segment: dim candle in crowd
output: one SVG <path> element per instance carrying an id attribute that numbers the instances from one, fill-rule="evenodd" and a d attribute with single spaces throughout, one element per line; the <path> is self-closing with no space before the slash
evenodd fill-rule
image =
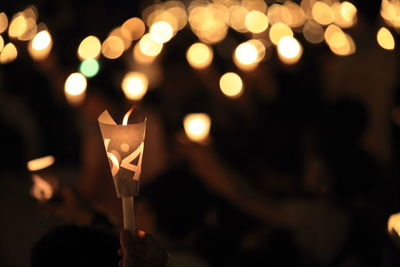
<path id="1" fill-rule="evenodd" d="M 128 124 L 128 120 L 132 109 L 125 114 L 122 124 L 118 124 L 113 120 L 108 111 L 104 111 L 98 118 L 100 128 L 104 143 L 107 156 L 109 161 L 111 172 L 116 190 L 117 196 L 122 199 L 124 222 L 124 228 L 134 232 L 135 226 L 133 198 L 138 196 L 139 190 L 139 180 L 141 172 L 141 168 L 143 155 L 146 124 L 145 117 L 142 121 Z"/>
<path id="2" fill-rule="evenodd" d="M 31 174 L 32 183 L 31 191 L 31 195 L 35 198 L 40 202 L 46 202 L 52 199 L 58 186 L 57 181 L 48 169 L 54 164 L 55 160 L 53 156 L 46 156 L 31 160 L 27 163 L 27 167 Z"/>

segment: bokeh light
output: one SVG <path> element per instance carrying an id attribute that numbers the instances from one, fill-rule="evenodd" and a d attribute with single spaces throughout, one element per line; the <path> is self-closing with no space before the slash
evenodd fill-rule
<path id="1" fill-rule="evenodd" d="M 377 40 L 379 45 L 383 48 L 387 50 L 393 50 L 395 47 L 395 41 L 393 36 L 390 31 L 386 28 L 385 27 L 381 27 L 378 32 L 377 35 Z"/>
<path id="2" fill-rule="evenodd" d="M 0 15 L 0 33 L 2 33 L 7 30 L 8 24 L 8 20 L 7 15 L 3 12 L 1 12 Z"/>
<path id="3" fill-rule="evenodd" d="M 101 50 L 101 43 L 99 39 L 95 36 L 91 35 L 82 40 L 78 48 L 78 56 L 81 60 L 90 59 L 94 59 L 99 57 Z"/>
<path id="4" fill-rule="evenodd" d="M 277 23 L 272 25 L 270 29 L 269 35 L 270 39 L 273 44 L 278 45 L 280 39 L 286 36 L 293 36 L 293 32 L 289 26 L 283 23 L 279 22 Z"/>
<path id="5" fill-rule="evenodd" d="M 46 156 L 34 159 L 27 162 L 27 167 L 29 171 L 36 171 L 44 169 L 50 166 L 55 162 L 55 158 L 53 156 L 49 155 L 50 156 Z"/>
<path id="6" fill-rule="evenodd" d="M 223 94 L 231 98 L 236 98 L 242 95 L 243 91 L 243 84 L 242 80 L 239 75 L 233 72 L 228 72 L 221 76 L 219 83 L 220 87 L 221 90 Z"/>
<path id="7" fill-rule="evenodd" d="M 103 56 L 109 59 L 115 59 L 120 57 L 124 51 L 125 47 L 122 39 L 116 36 L 109 36 L 103 43 L 101 49 Z"/>
<path id="8" fill-rule="evenodd" d="M 83 61 L 82 61 L 80 65 L 79 70 L 84 76 L 89 78 L 93 77 L 99 73 L 100 67 L 99 62 L 95 59 L 88 59 Z"/>
<path id="9" fill-rule="evenodd" d="M 186 53 L 186 58 L 189 63 L 193 68 L 202 69 L 208 67 L 211 63 L 213 59 L 213 50 L 208 45 L 201 43 L 193 43 L 189 48 Z"/>
<path id="10" fill-rule="evenodd" d="M 260 33 L 264 31 L 268 28 L 269 23 L 268 21 L 268 17 L 263 13 L 259 11 L 253 10 L 248 13 L 245 18 L 245 25 L 248 31 L 249 31 L 253 33 Z"/>
<path id="11" fill-rule="evenodd" d="M 332 8 L 335 18 L 334 23 L 342 28 L 348 28 L 354 26 L 357 21 L 357 9 L 352 3 L 345 1 L 341 3 L 337 2 L 333 3 Z"/>
<path id="12" fill-rule="evenodd" d="M 329 5 L 321 1 L 316 1 L 313 6 L 312 9 L 312 13 L 313 19 L 317 22 L 322 25 L 327 25 L 333 23 L 333 22 L 335 18 L 333 11 Z"/>
<path id="13" fill-rule="evenodd" d="M 24 34 L 27 29 L 28 25 L 27 21 L 24 16 L 22 12 L 20 12 L 15 15 L 15 17 L 14 15 L 10 23 L 8 30 L 8 35 L 12 38 L 17 38 L 23 34 Z"/>
<path id="14" fill-rule="evenodd" d="M 140 48 L 139 43 L 136 43 L 133 49 L 132 54 L 133 60 L 138 63 L 144 65 L 149 65 L 155 61 L 156 57 L 157 56 L 150 56 L 143 54 Z"/>
<path id="15" fill-rule="evenodd" d="M 158 43 L 165 43 L 169 41 L 173 36 L 174 35 L 174 31 L 172 27 L 168 22 L 164 21 L 159 21 L 155 23 L 150 27 L 150 35 L 153 40 Z"/>
<path id="16" fill-rule="evenodd" d="M 301 44 L 293 37 L 289 36 L 285 36 L 279 41 L 278 48 L 278 55 L 279 57 L 284 63 L 289 64 L 293 64 L 297 62 L 301 57 L 303 49 L 302 48 Z"/>
<path id="17" fill-rule="evenodd" d="M 143 98 L 147 91 L 149 82 L 147 77 L 144 73 L 138 72 L 129 72 L 123 78 L 121 86 L 125 95 L 127 99 L 134 100 L 139 100 Z"/>
<path id="18" fill-rule="evenodd" d="M 66 80 L 64 88 L 65 95 L 68 102 L 72 105 L 78 105 L 82 103 L 85 97 L 87 85 L 87 81 L 84 75 L 80 73 L 72 73 Z"/>
<path id="19" fill-rule="evenodd" d="M 51 51 L 52 47 L 52 39 L 50 33 L 46 30 L 42 31 L 41 31 L 35 35 L 35 37 L 29 42 L 28 47 L 28 51 L 32 58 L 36 60 L 42 60 L 46 58 L 48 58 L 47 57 Z"/>
<path id="20" fill-rule="evenodd" d="M 124 22 L 122 26 L 121 27 L 122 34 L 127 35 L 129 35 L 130 39 L 133 40 L 137 40 L 141 38 L 145 32 L 145 25 L 143 21 L 139 18 L 135 17 L 133 17 Z"/>
<path id="21" fill-rule="evenodd" d="M 391 215 L 390 216 L 388 220 L 387 227 L 389 233 L 395 232 L 396 234 L 396 235 L 400 236 L 400 213 L 396 213 Z"/>
<path id="22" fill-rule="evenodd" d="M 33 184 L 31 190 L 31 195 L 35 198 L 40 202 L 45 202 L 49 200 L 53 197 L 54 192 L 52 185 L 44 179 L 38 175 L 34 174 L 36 175 L 32 175 L 32 180 Z"/>
<path id="23" fill-rule="evenodd" d="M 2 36 L 0 34 L 0 54 L 4 46 L 4 40 Z"/>
<path id="24" fill-rule="evenodd" d="M 303 34 L 305 39 L 309 42 L 314 44 L 321 43 L 324 39 L 324 30 L 322 26 L 312 21 L 309 21 L 304 25 L 303 30 Z"/>
<path id="25" fill-rule="evenodd" d="M 185 132 L 188 138 L 193 141 L 196 142 L 202 143 L 203 142 L 208 138 L 210 130 L 211 125 L 211 121 L 210 116 L 204 113 L 192 113 L 186 115 L 183 120 L 183 124 Z"/>
<path id="26" fill-rule="evenodd" d="M 158 43 L 153 40 L 150 35 L 151 34 L 146 34 L 140 39 L 139 43 L 139 47 L 142 53 L 147 56 L 152 56 L 152 57 L 156 56 L 162 51 L 163 45 L 162 43 Z"/>
<path id="27" fill-rule="evenodd" d="M 245 42 L 243 43 L 242 43 L 235 49 L 234 56 L 235 59 L 242 64 L 247 65 L 253 64 L 257 62 L 258 57 L 258 53 L 257 49 L 254 44 L 253 44 L 249 42 Z"/>
<path id="28" fill-rule="evenodd" d="M 10 43 L 7 43 L 3 48 L 0 55 L 0 63 L 3 64 L 9 63 L 13 61 L 17 58 L 18 53 L 16 48 L 14 44 Z"/>

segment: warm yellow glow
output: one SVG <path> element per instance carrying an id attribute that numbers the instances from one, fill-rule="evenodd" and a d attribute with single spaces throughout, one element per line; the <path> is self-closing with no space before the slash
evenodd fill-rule
<path id="1" fill-rule="evenodd" d="M 127 34 L 129 35 L 131 40 L 137 40 L 141 38 L 145 32 L 145 25 L 143 21 L 139 18 L 135 17 L 133 17 L 124 22 L 122 26 L 121 25 L 121 30 L 124 35 Z"/>
<path id="2" fill-rule="evenodd" d="M 32 180 L 33 184 L 31 190 L 31 195 L 39 201 L 41 202 L 45 202 L 52 198 L 53 194 L 53 189 L 50 183 L 38 175 L 32 175 Z"/>
<path id="3" fill-rule="evenodd" d="M 128 33 L 122 31 L 121 27 L 116 27 L 109 33 L 108 37 L 114 37 L 118 38 L 122 41 L 123 45 L 123 49 L 124 51 L 128 49 L 132 43 L 132 40 L 130 34 L 126 34 Z"/>
<path id="4" fill-rule="evenodd" d="M 18 54 L 16 47 L 11 43 L 6 44 L 1 52 L 0 57 L 0 63 L 2 64 L 9 63 L 15 60 Z"/>
<path id="5" fill-rule="evenodd" d="M 280 39 L 286 36 L 290 36 L 293 37 L 293 32 L 288 25 L 280 22 L 279 23 L 273 24 L 270 29 L 269 35 L 270 39 L 273 44 L 278 45 Z"/>
<path id="6" fill-rule="evenodd" d="M 0 34 L 0 54 L 4 46 L 4 40 Z"/>
<path id="7" fill-rule="evenodd" d="M 303 30 L 303 34 L 305 39 L 309 42 L 314 44 L 321 43 L 324 39 L 324 30 L 321 25 L 312 21 L 309 21 L 304 25 Z"/>
<path id="8" fill-rule="evenodd" d="M 395 232 L 399 237 L 400 235 L 400 213 L 396 213 L 391 215 L 388 220 L 387 227 L 389 233 Z"/>
<path id="9" fill-rule="evenodd" d="M 103 43 L 101 49 L 103 56 L 109 59 L 115 59 L 121 56 L 124 51 L 125 46 L 122 39 L 116 36 L 109 36 Z"/>
<path id="10" fill-rule="evenodd" d="M 78 57 L 82 60 L 91 59 L 95 59 L 99 57 L 101 50 L 101 43 L 99 39 L 95 36 L 89 36 L 84 39 L 83 39 L 78 48 Z"/>
<path id="11" fill-rule="evenodd" d="M 52 40 L 51 36 L 48 31 L 40 31 L 40 32 L 36 34 L 34 38 L 29 42 L 28 47 L 28 51 L 31 57 L 36 60 L 42 60 L 46 58 L 48 58 L 47 57 L 51 51 L 53 43 Z"/>
<path id="12" fill-rule="evenodd" d="M 24 34 L 27 29 L 28 26 L 27 21 L 23 14 L 24 13 L 19 12 L 13 17 L 9 26 L 8 33 L 11 38 L 17 38 L 22 35 Z"/>
<path id="13" fill-rule="evenodd" d="M 295 38 L 290 36 L 287 36 L 282 38 L 279 42 L 278 47 L 278 55 L 279 57 L 284 63 L 289 64 L 293 64 L 297 62 L 300 58 L 303 50 L 301 45 Z"/>
<path id="14" fill-rule="evenodd" d="M 338 27 L 334 25 L 330 25 L 325 31 L 325 40 L 329 46 L 332 52 L 340 56 L 347 56 L 352 54 L 356 52 L 356 47 L 353 39 L 349 35 L 345 33 Z"/>
<path id="15" fill-rule="evenodd" d="M 257 47 L 253 44 L 249 42 L 245 42 L 241 44 L 235 49 L 234 56 L 236 60 L 245 65 L 249 65 L 254 63 L 257 62 L 258 56 L 258 52 Z"/>
<path id="16" fill-rule="evenodd" d="M 7 29 L 8 25 L 8 20 L 7 15 L 3 12 L 1 12 L 0 15 L 0 33 L 2 33 Z"/>
<path id="17" fill-rule="evenodd" d="M 386 28 L 385 27 L 381 27 L 378 32 L 377 35 L 377 40 L 379 45 L 383 48 L 387 50 L 393 50 L 395 47 L 395 41 L 393 36 L 390 31 Z"/>
<path id="18" fill-rule="evenodd" d="M 164 44 L 155 42 L 151 37 L 150 34 L 146 34 L 140 39 L 139 43 L 139 47 L 142 53 L 147 56 L 157 56 L 161 51 L 163 47 L 163 45 Z"/>
<path id="19" fill-rule="evenodd" d="M 128 120 L 133 110 L 133 106 L 131 109 L 127 111 L 127 112 L 124 116 L 123 118 L 122 125 L 126 126 L 128 124 Z"/>
<path id="20" fill-rule="evenodd" d="M 237 5 L 232 5 L 228 10 L 229 20 L 228 18 L 229 24 L 229 25 L 234 29 L 239 32 L 246 32 L 248 31 L 245 24 L 245 18 L 249 11 L 244 7 Z"/>
<path id="21" fill-rule="evenodd" d="M 195 142 L 200 142 L 200 143 L 206 140 L 209 135 L 211 124 L 211 120 L 209 116 L 207 114 L 203 113 L 193 113 L 185 116 L 183 122 L 184 129 L 186 134 L 189 139 Z"/>
<path id="22" fill-rule="evenodd" d="M 140 51 L 139 43 L 136 43 L 134 47 L 132 52 L 132 56 L 135 62 L 136 62 L 143 65 L 148 65 L 152 63 L 153 63 L 156 58 L 156 56 L 148 56 L 142 53 L 141 49 Z"/>
<path id="23" fill-rule="evenodd" d="M 131 100 L 139 100 L 143 98 L 147 91 L 148 87 L 148 80 L 147 76 L 143 73 L 139 72 L 128 72 L 123 79 L 121 86 L 126 97 L 127 98 Z"/>
<path id="24" fill-rule="evenodd" d="M 337 2 L 332 5 L 332 9 L 334 13 L 335 17 L 335 21 L 334 19 L 335 24 L 336 24 L 342 28 L 348 28 L 354 26 L 354 25 L 357 21 L 357 9 L 352 3 L 345 1 L 346 2 L 339 3 Z"/>
<path id="25" fill-rule="evenodd" d="M 213 59 L 213 50 L 208 45 L 201 43 L 196 43 L 192 45 L 191 45 L 188 50 L 187 49 L 186 56 L 187 60 L 191 66 L 195 68 L 200 69 L 208 67 L 211 63 Z"/>
<path id="26" fill-rule="evenodd" d="M 52 40 L 52 39 L 48 31 L 42 31 L 37 34 L 36 35 L 32 41 L 32 48 L 35 50 L 43 50 L 45 49 L 51 44 Z"/>
<path id="27" fill-rule="evenodd" d="M 328 4 L 325 3 L 320 1 L 316 1 L 312 8 L 312 15 L 315 21 L 316 21 L 322 25 L 327 25 L 333 23 L 333 22 L 335 18 L 334 14 L 331 8 Z"/>
<path id="28" fill-rule="evenodd" d="M 268 27 L 269 22 L 268 21 L 268 17 L 263 13 L 259 11 L 253 10 L 248 13 L 245 18 L 245 24 L 248 30 L 249 31 L 253 33 L 260 33 L 266 30 Z"/>
<path id="29" fill-rule="evenodd" d="M 209 3 L 211 4 L 197 6 L 191 9 L 189 15 L 189 23 L 193 31 L 197 36 L 200 40 L 208 44 L 216 43 L 221 41 L 225 38 L 227 34 L 228 26 L 226 22 L 226 15 L 230 13 L 228 13 L 228 9 L 225 5 L 214 3 Z"/>
<path id="30" fill-rule="evenodd" d="M 54 157 L 49 155 L 50 156 L 47 156 L 31 160 L 27 163 L 27 167 L 29 171 L 36 171 L 44 169 L 50 166 L 55 162 L 55 158 Z"/>
<path id="31" fill-rule="evenodd" d="M 295 3 L 290 1 L 286 1 L 283 6 L 285 7 L 281 12 L 281 14 L 282 20 L 292 28 L 298 28 L 302 26 L 306 22 L 306 18 L 304 12 L 299 5 Z M 289 14 L 286 13 L 289 12 Z"/>
<path id="32" fill-rule="evenodd" d="M 240 4 L 248 10 L 251 11 L 258 11 L 262 13 L 265 13 L 267 9 L 267 5 L 264 0 L 242 0 Z"/>
<path id="33" fill-rule="evenodd" d="M 168 22 L 164 21 L 159 21 L 155 23 L 150 27 L 150 35 L 153 40 L 158 43 L 165 43 L 169 41 L 173 36 L 174 35 L 174 31 L 172 27 Z"/>
<path id="34" fill-rule="evenodd" d="M 228 72 L 221 76 L 219 83 L 221 91 L 223 92 L 223 94 L 227 96 L 232 98 L 236 98 L 240 96 L 243 92 L 243 84 L 242 80 L 238 74 L 232 72 Z"/>
<path id="35" fill-rule="evenodd" d="M 86 80 L 85 76 L 80 73 L 72 73 L 66 80 L 64 89 L 66 98 L 68 102 L 72 105 L 78 105 L 82 103 L 85 97 L 87 84 L 87 80 Z"/>
<path id="36" fill-rule="evenodd" d="M 267 15 L 269 19 L 270 24 L 272 25 L 278 23 L 283 23 L 284 21 L 284 19 L 282 17 L 282 8 L 283 6 L 278 4 L 274 4 L 270 6 L 267 11 Z M 285 20 L 289 20 L 292 18 L 285 18 Z M 287 13 L 286 14 L 287 16 Z"/>

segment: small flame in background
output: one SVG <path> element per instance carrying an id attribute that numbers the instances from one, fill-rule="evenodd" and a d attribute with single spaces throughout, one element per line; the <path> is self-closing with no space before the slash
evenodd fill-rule
<path id="1" fill-rule="evenodd" d="M 134 109 L 134 107 L 132 107 L 125 115 L 122 122 L 122 125 L 126 126 L 128 122 L 129 117 L 133 111 Z"/>
<path id="2" fill-rule="evenodd" d="M 47 156 L 35 159 L 32 160 L 27 163 L 27 167 L 29 171 L 38 171 L 46 168 L 54 164 L 55 160 L 56 159 L 52 156 L 50 155 L 48 156 Z"/>
<path id="3" fill-rule="evenodd" d="M 397 214 L 393 214 L 389 217 L 387 227 L 388 227 L 388 231 L 389 233 L 396 232 L 397 235 L 400 236 L 400 213 L 395 213 Z"/>
<path id="4" fill-rule="evenodd" d="M 205 141 L 209 135 L 211 124 L 211 120 L 209 116 L 207 114 L 203 113 L 193 113 L 185 116 L 183 121 L 184 129 L 188 138 L 195 142 L 197 142 L 201 143 Z"/>
<path id="5" fill-rule="evenodd" d="M 54 191 L 52 185 L 44 179 L 38 175 L 32 175 L 33 187 L 32 185 L 31 191 L 31 195 L 39 201 L 41 202 L 45 202 L 52 198 Z"/>

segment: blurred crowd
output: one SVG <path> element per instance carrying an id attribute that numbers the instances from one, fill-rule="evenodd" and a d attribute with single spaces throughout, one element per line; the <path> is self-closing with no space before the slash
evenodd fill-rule
<path id="1" fill-rule="evenodd" d="M 14 62 L 0 67 L 0 117 L 3 152 L 0 174 L 0 266 L 117 266 L 118 234 L 123 225 L 121 202 L 116 195 L 98 123 L 98 116 L 107 108 L 119 122 L 130 106 L 136 106 L 148 117 L 139 197 L 135 201 L 136 227 L 150 234 L 169 252 L 171 266 L 293 266 L 399 267 L 400 258 L 397 235 L 388 233 L 387 222 L 389 216 L 400 211 L 400 184 L 398 164 L 400 157 L 400 115 L 398 108 L 400 97 L 398 54 L 382 50 L 375 41 L 379 7 L 364 7 L 360 2 L 360 18 L 353 36 L 358 45 L 357 54 L 340 58 L 322 46 L 305 44 L 303 58 L 294 66 L 284 66 L 274 54 L 255 70 L 242 73 L 245 89 L 241 98 L 229 99 L 218 90 L 219 73 L 235 68 L 233 63 L 220 58 L 205 70 L 195 70 L 185 61 L 185 47 L 195 39 L 189 32 L 181 31 L 172 44 L 166 47 L 156 63 L 162 70 L 162 79 L 158 86 L 150 90 L 140 102 L 127 101 L 115 81 L 127 67 L 123 61 L 104 61 L 99 74 L 90 80 L 86 97 L 81 106 L 73 107 L 66 102 L 63 93 L 64 81 L 73 64 L 67 58 L 73 30 L 58 21 L 61 29 L 55 38 L 56 48 L 45 61 L 35 62 L 23 55 Z M 56 160 L 50 171 L 59 184 L 52 201 L 39 202 L 30 195 L 31 176 L 26 166 L 28 160 L 51 154 Z M 183 121 L 184 115 L 197 112 L 208 113 L 211 119 L 211 131 L 207 141 L 200 144 L 192 141 L 184 134 Z M 44 5 L 59 12 L 68 2 L 60 0 L 60 4 Z M 71 18 L 67 17 L 65 21 L 76 26 Z M 92 9 L 102 14 L 104 7 Z"/>

